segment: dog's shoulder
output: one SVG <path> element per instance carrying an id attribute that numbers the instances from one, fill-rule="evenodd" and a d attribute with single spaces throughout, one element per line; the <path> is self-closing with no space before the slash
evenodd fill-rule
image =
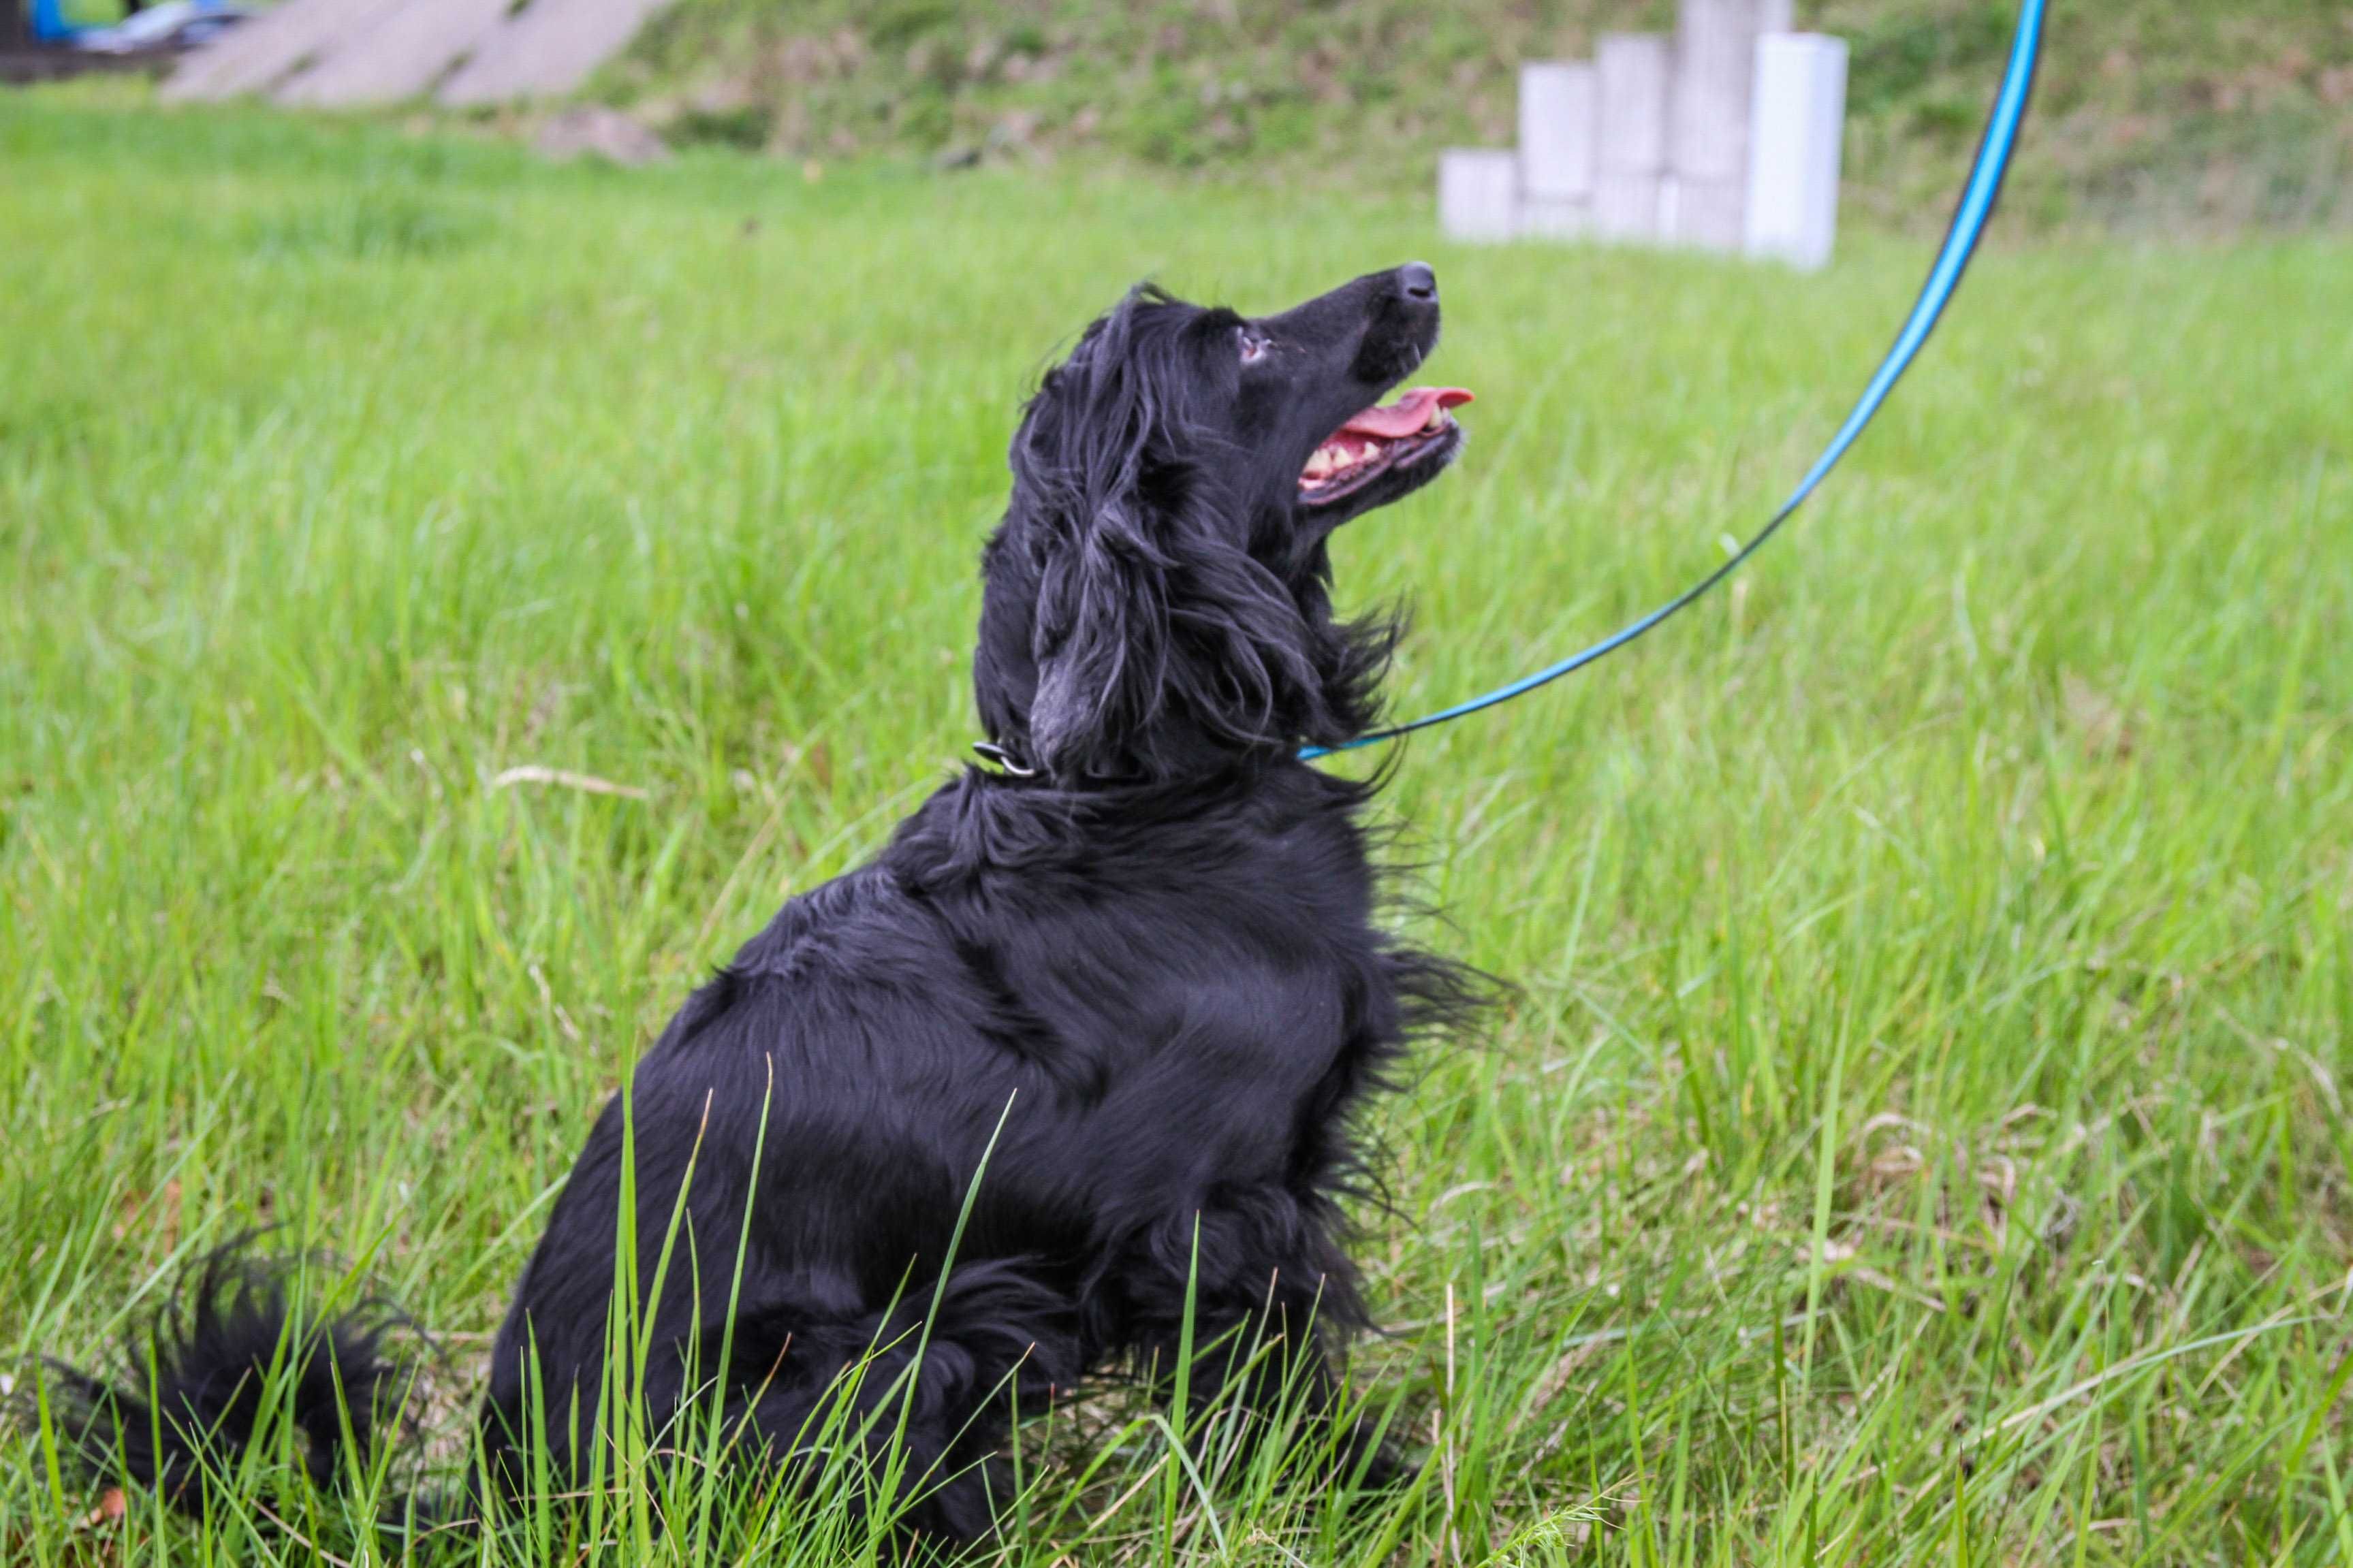
<path id="1" fill-rule="evenodd" d="M 888 875 L 922 897 L 987 886 L 1069 887 L 1098 896 L 1125 888 L 1164 890 L 1173 886 L 1277 881 L 1302 894 L 1366 888 L 1373 875 L 1370 837 L 1359 823 L 1371 793 L 1368 787 L 1294 765 L 1202 781 L 1191 789 L 1150 788 L 1065 791 L 972 771 L 940 789 L 902 823 L 878 863 Z"/>

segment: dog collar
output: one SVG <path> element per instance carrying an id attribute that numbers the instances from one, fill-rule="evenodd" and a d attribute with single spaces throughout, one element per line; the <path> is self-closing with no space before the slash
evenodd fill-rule
<path id="1" fill-rule="evenodd" d="M 993 742 L 983 741 L 972 743 L 971 750 L 978 756 L 1000 769 L 1006 774 L 1015 778 L 1026 779 L 1037 776 L 1040 770 L 1021 761 L 1010 748 Z"/>

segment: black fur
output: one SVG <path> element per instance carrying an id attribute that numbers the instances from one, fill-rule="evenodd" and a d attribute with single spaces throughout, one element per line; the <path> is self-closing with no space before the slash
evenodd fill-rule
<path id="1" fill-rule="evenodd" d="M 536 1396 L 560 1486 L 579 1483 L 601 1395 L 625 1153 L 633 1153 L 638 1288 L 653 1347 L 640 1394 L 656 1423 L 711 1394 L 774 1457 L 790 1456 L 829 1406 L 878 1415 L 862 1442 L 904 1441 L 911 1527 L 956 1540 L 986 1533 L 1004 1494 L 995 1468 L 1011 1422 L 1092 1373 L 1125 1367 L 1168 1384 L 1195 1300 L 1194 1395 L 1263 1409 L 1289 1384 L 1312 1424 L 1337 1404 L 1335 1356 L 1365 1319 L 1339 1203 L 1363 1175 L 1352 1119 L 1418 1028 L 1462 1014 L 1473 994 L 1468 973 L 1388 934 L 1363 813 L 1372 790 L 1297 762 L 1302 742 L 1338 743 L 1371 725 L 1394 626 L 1335 622 L 1328 595 L 1331 530 L 1433 478 L 1460 440 L 1451 426 L 1342 500 L 1310 505 L 1298 477 L 1318 443 L 1421 363 L 1439 332 L 1434 280 L 1412 267 L 1362 278 L 1282 315 L 1253 321 L 1140 289 L 1092 326 L 1031 400 L 1012 447 L 1012 501 L 984 557 L 986 595 L 973 673 L 982 723 L 1015 769 L 966 771 L 926 801 L 872 863 L 790 902 L 679 1014 L 595 1125 L 496 1338 L 482 1431 L 490 1487 L 522 1489 Z M 251 1365 L 273 1311 L 268 1297 L 236 1298 L 227 1330 L 164 1337 L 166 1387 L 213 1387 Z M 1379 1480 L 1395 1463 L 1369 1436 L 1327 1432 L 1349 1465 Z M 124 1451 L 134 1476 L 172 1485 L 186 1457 Z M 683 1185 L 684 1225 L 657 1289 L 655 1267 Z M 165 1399 L 166 1447 L 187 1442 Z"/>
<path id="2" fill-rule="evenodd" d="M 297 1456 L 316 1487 L 331 1485 L 347 1450 L 364 1464 L 383 1432 L 403 1424 L 410 1383 L 387 1352 L 390 1340 L 406 1327 L 398 1314 L 373 1300 L 316 1323 L 290 1305 L 285 1264 L 264 1265 L 243 1257 L 247 1237 L 211 1253 L 146 1323 L 125 1338 L 121 1373 L 111 1380 L 55 1365 L 59 1412 L 84 1458 L 100 1473 L 120 1471 L 160 1490 L 188 1512 L 203 1513 L 211 1477 L 225 1477 L 259 1436 L 267 1418 L 281 1413 L 292 1426 Z"/>

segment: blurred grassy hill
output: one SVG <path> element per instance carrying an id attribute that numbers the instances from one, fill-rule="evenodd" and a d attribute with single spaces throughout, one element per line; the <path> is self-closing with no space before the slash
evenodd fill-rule
<path id="1" fill-rule="evenodd" d="M 1341 184 L 1427 182 L 1440 146 L 1510 141 L 1518 61 L 1587 54 L 1600 30 L 1671 26 L 1672 0 L 1158 0 L 1116 5 L 1039 0 L 679 0 L 599 84 L 603 95 L 644 115 L 674 141 L 719 141 L 811 160 L 890 148 L 957 163 L 1081 156 Z M 2199 233 L 2353 222 L 2353 6 L 2343 0 L 2065 0 L 2056 6 L 2039 110 L 2010 201 L 2036 224 Z M 1939 223 L 1996 79 L 2015 7 L 2006 0 L 1799 0 L 1799 23 L 1852 41 L 1848 169 L 1851 215 L 1899 227 Z"/>

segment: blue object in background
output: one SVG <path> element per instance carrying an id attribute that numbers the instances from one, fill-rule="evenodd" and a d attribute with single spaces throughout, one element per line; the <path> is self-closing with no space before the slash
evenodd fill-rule
<path id="1" fill-rule="evenodd" d="M 47 42 L 64 42 L 69 40 L 83 28 L 66 18 L 63 0 L 33 0 L 30 14 L 31 35 L 37 40 Z"/>
<path id="2" fill-rule="evenodd" d="M 123 9 L 122 5 L 101 3 L 93 5 L 90 0 L 32 0 L 29 11 L 30 34 L 38 42 L 67 43 L 119 20 Z M 10 4 L 14 0 L 0 0 L 0 4 Z"/>

